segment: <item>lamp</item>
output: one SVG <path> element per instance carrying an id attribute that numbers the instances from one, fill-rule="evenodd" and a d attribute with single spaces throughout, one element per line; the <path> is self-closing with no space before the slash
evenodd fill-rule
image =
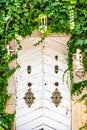
<path id="1" fill-rule="evenodd" d="M 47 31 L 47 15 L 43 14 L 42 14 L 38 17 L 40 18 L 40 22 L 39 29 L 41 33 L 43 33 Z"/>

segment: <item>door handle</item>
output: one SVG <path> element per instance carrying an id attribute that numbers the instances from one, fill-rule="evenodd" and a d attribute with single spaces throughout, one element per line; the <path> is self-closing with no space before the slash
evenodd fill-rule
<path id="1" fill-rule="evenodd" d="M 32 73 L 31 72 L 31 67 L 32 66 L 28 65 L 27 70 L 28 74 Z"/>
<path id="2" fill-rule="evenodd" d="M 58 73 L 58 65 L 55 65 L 55 73 Z"/>

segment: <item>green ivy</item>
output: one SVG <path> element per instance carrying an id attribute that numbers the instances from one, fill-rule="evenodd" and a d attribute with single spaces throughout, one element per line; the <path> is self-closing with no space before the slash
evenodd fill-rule
<path id="1" fill-rule="evenodd" d="M 71 95 L 74 95 L 72 94 L 77 95 L 82 94 L 83 89 L 87 87 L 87 80 L 84 80 L 84 81 L 76 83 L 73 83 L 73 85 L 71 89 Z M 87 93 L 85 96 L 80 99 L 84 99 L 87 95 Z"/>
<path id="2" fill-rule="evenodd" d="M 87 129 L 87 123 L 86 123 L 80 128 L 78 129 L 81 130 Z"/>
<path id="3" fill-rule="evenodd" d="M 73 83 L 73 77 L 74 79 L 73 72 L 73 63 L 72 54 L 75 53 L 77 48 L 81 49 L 83 53 L 83 60 L 84 70 L 86 73 L 87 69 L 87 1 L 83 0 L 0 0 L 0 51 L 0 130 L 4 129 L 5 130 L 10 130 L 13 122 L 14 120 L 14 114 L 7 114 L 5 111 L 5 106 L 8 99 L 10 98 L 7 93 L 8 82 L 8 78 L 14 73 L 17 68 L 11 68 L 8 71 L 9 63 L 10 62 L 16 58 L 17 58 L 17 55 L 15 54 L 8 56 L 6 45 L 12 40 L 16 40 L 17 44 L 19 45 L 18 50 L 22 49 L 21 48 L 19 41 L 17 38 L 17 35 L 21 35 L 22 37 L 26 37 L 27 35 L 31 35 L 34 30 L 38 30 L 39 24 L 39 20 L 38 18 L 40 14 L 44 14 L 47 15 L 48 19 L 48 32 L 51 33 L 62 33 L 71 34 L 71 37 L 67 44 L 68 48 L 68 71 L 70 71 L 71 87 L 71 93 L 72 95 L 77 93 L 78 94 L 82 93 L 84 88 L 87 87 L 87 80 L 77 83 Z M 39 44 L 39 43 L 43 41 L 47 34 L 45 33 L 42 38 L 39 42 L 35 44 L 35 46 Z M 83 96 L 81 100 L 86 100 L 87 96 Z M 70 19 L 71 15 L 74 15 L 74 19 Z M 72 27 L 72 22 L 74 22 L 74 27 Z"/>

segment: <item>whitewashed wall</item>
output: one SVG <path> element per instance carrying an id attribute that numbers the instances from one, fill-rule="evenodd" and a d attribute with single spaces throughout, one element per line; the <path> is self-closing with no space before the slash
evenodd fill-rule
<path id="1" fill-rule="evenodd" d="M 62 35 L 59 35 L 55 36 L 50 36 L 45 39 L 45 41 L 38 46 L 35 47 L 34 44 L 40 39 L 37 37 L 32 37 L 24 39 L 21 43 L 22 45 L 22 50 L 18 53 L 19 57 L 17 62 L 20 64 L 21 68 L 17 70 L 15 78 L 16 80 L 16 120 L 15 118 L 16 124 L 16 130 L 39 130 L 43 128 L 45 130 L 71 130 L 71 111 L 70 94 L 69 90 L 65 82 L 66 82 L 66 77 L 63 85 L 62 81 L 62 77 L 64 72 L 67 68 L 67 66 L 66 45 L 65 45 L 69 37 Z M 29 88 L 28 83 L 32 83 L 31 89 L 34 94 L 35 99 L 34 102 L 30 108 L 28 107 L 23 98 L 25 94 Z M 51 98 L 52 94 L 54 91 L 56 87 L 54 84 L 56 82 L 60 83 L 59 84 L 58 89 L 60 91 L 62 98 L 61 102 L 58 107 L 56 107 Z M 59 71 L 56 75 L 54 69 L 55 64 L 59 66 Z M 31 72 L 29 75 L 27 72 L 27 66 L 30 65 L 31 67 Z M 58 56 L 58 60 L 55 59 L 56 54 Z"/>

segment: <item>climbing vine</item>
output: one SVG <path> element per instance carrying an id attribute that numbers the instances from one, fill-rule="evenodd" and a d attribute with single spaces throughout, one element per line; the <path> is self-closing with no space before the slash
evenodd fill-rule
<path id="1" fill-rule="evenodd" d="M 87 108 L 87 92 L 85 95 L 83 92 L 86 87 L 87 89 L 87 80 L 84 80 L 84 78 L 82 78 L 82 81 L 75 83 L 73 81 L 74 77 L 73 70 L 73 58 L 72 54 L 73 56 L 74 52 L 75 54 L 78 47 L 81 51 L 83 56 L 82 62 L 84 67 L 84 76 L 87 71 L 87 20 L 86 22 L 87 16 L 87 12 L 86 8 L 87 4 L 87 1 L 81 0 L 78 1 L 75 1 L 74 8 L 74 27 L 72 31 L 71 30 L 71 35 L 72 35 L 70 39 L 67 44 L 68 46 L 68 68 L 70 71 L 70 75 L 72 83 L 71 86 L 71 95 L 74 96 L 72 95 L 77 95 L 77 96 L 81 95 L 80 99 L 78 99 L 79 102 L 84 101 L 84 104 L 86 107 Z M 87 122 L 80 128 L 79 129 L 79 130 L 83 130 L 83 129 L 87 128 Z M 87 111 L 86 109 L 86 113 L 85 113 L 86 115 Z"/>
<path id="2" fill-rule="evenodd" d="M 83 80 L 82 82 L 74 83 L 73 82 L 74 75 L 73 74 L 73 61 L 72 56 L 76 51 L 77 48 L 80 48 L 83 53 L 83 57 L 84 73 L 87 71 L 87 9 L 86 11 L 87 5 L 87 1 L 83 0 L 33 0 L 0 0 L 0 51 L 0 130 L 10 130 L 12 126 L 12 124 L 14 120 L 14 115 L 16 114 L 8 114 L 5 112 L 5 108 L 7 100 L 10 98 L 7 93 L 8 79 L 15 71 L 17 67 L 15 68 L 11 68 L 8 71 L 9 63 L 10 62 L 16 58 L 17 58 L 17 54 L 8 55 L 8 51 L 6 47 L 10 42 L 11 40 L 15 40 L 18 45 L 19 45 L 18 49 L 22 48 L 21 47 L 17 38 L 17 35 L 22 35 L 20 36 L 25 37 L 32 34 L 34 30 L 38 30 L 39 23 L 39 19 L 38 18 L 40 14 L 44 14 L 47 15 L 48 21 L 48 32 L 50 33 L 54 33 L 54 32 L 58 33 L 62 33 L 71 34 L 71 37 L 67 44 L 68 46 L 68 70 L 70 71 L 71 85 L 71 93 L 72 95 L 76 94 L 80 94 L 82 93 L 84 88 L 87 87 L 87 80 Z M 83 95 L 80 101 L 85 100 L 87 103 L 87 95 Z M 87 124 L 80 129 L 82 130 L 83 128 L 87 128 Z M 44 38 L 44 36 L 42 40 L 41 38 L 41 42 Z"/>

